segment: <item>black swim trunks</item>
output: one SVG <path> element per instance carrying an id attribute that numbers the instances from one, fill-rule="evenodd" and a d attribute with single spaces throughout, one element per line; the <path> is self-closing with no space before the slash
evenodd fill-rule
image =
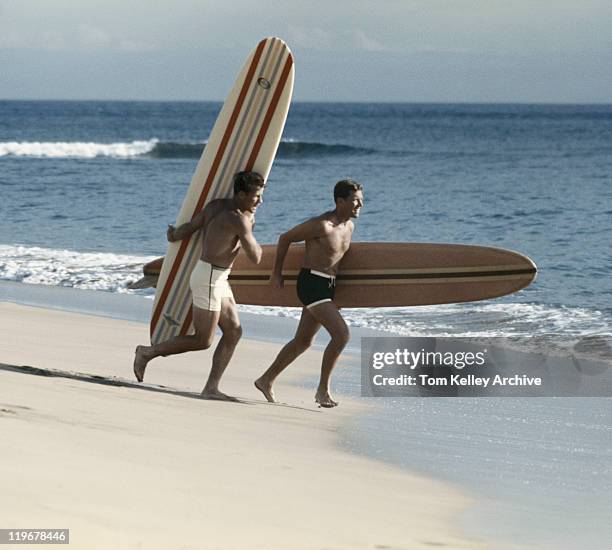
<path id="1" fill-rule="evenodd" d="M 302 268 L 298 276 L 297 283 L 297 293 L 300 300 L 306 308 L 310 308 L 324 302 L 333 300 L 335 292 L 335 277 L 326 273 L 310 269 Z"/>

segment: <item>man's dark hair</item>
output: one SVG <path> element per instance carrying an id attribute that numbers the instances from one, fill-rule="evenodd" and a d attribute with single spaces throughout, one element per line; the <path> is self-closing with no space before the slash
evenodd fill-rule
<path id="1" fill-rule="evenodd" d="M 337 182 L 334 188 L 334 201 L 337 201 L 338 198 L 346 198 L 350 196 L 352 192 L 363 190 L 363 186 L 358 182 L 349 178 Z"/>
<path id="2" fill-rule="evenodd" d="M 243 171 L 235 174 L 233 181 L 234 194 L 236 194 L 242 191 L 247 194 L 248 194 L 252 191 L 254 187 L 265 187 L 264 178 L 259 173 L 250 171 Z"/>

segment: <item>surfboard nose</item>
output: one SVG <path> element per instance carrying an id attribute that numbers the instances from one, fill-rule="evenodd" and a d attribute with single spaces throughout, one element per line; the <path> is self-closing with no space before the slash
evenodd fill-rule
<path id="1" fill-rule="evenodd" d="M 533 261 L 530 260 L 531 263 L 533 267 L 533 274 L 531 279 L 530 284 L 534 282 L 537 278 L 538 274 L 538 269 L 536 265 Z"/>

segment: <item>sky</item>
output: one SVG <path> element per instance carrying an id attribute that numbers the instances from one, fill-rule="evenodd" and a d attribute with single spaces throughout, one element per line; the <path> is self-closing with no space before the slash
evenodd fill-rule
<path id="1" fill-rule="evenodd" d="M 612 103 L 612 0 L 309 0 L 303 1 L 255 0 L 0 0 L 0 99 L 223 100 L 246 56 L 264 36 L 279 36 L 287 42 L 294 54 L 296 66 L 295 101 L 483 102 Z"/>

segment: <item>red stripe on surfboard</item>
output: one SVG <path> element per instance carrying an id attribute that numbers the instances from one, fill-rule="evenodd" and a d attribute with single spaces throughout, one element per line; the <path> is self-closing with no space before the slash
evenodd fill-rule
<path id="1" fill-rule="evenodd" d="M 216 155 L 210 170 L 204 187 L 192 216 L 192 219 L 202 208 L 207 196 L 221 161 L 237 120 L 257 66 L 259 62 L 267 40 L 262 40 L 258 45 L 244 82 L 239 96 L 225 131 Z M 171 289 L 173 283 L 188 247 L 189 239 L 181 242 L 182 243 L 167 280 L 152 318 L 150 326 L 150 335 L 152 337 Z M 188 317 L 192 314 L 190 310 Z"/>
<path id="2" fill-rule="evenodd" d="M 198 214 L 202 208 L 222 159 L 226 148 L 239 115 L 241 107 L 245 100 L 248 89 L 248 85 L 252 80 L 256 68 L 265 46 L 266 40 L 262 40 L 259 44 L 242 89 L 239 97 L 237 101 L 237 107 L 233 112 L 222 140 L 205 185 L 195 209 L 193 215 L 194 216 Z"/>
<path id="3" fill-rule="evenodd" d="M 289 54 L 280 77 L 280 83 L 276 90 L 268 109 L 252 151 L 246 165 L 245 170 L 249 171 L 253 169 L 253 166 L 258 155 L 272 119 L 275 113 L 278 103 L 283 92 L 293 63 L 292 55 Z"/>
<path id="4" fill-rule="evenodd" d="M 292 56 L 289 54 L 279 80 L 279 84 L 276 89 L 261 126 L 260 130 L 244 170 L 248 171 L 252 170 L 256 159 L 259 153 L 282 94 L 284 90 L 293 62 Z M 191 307 L 180 330 L 180 335 L 187 335 L 192 322 L 192 310 Z"/>

